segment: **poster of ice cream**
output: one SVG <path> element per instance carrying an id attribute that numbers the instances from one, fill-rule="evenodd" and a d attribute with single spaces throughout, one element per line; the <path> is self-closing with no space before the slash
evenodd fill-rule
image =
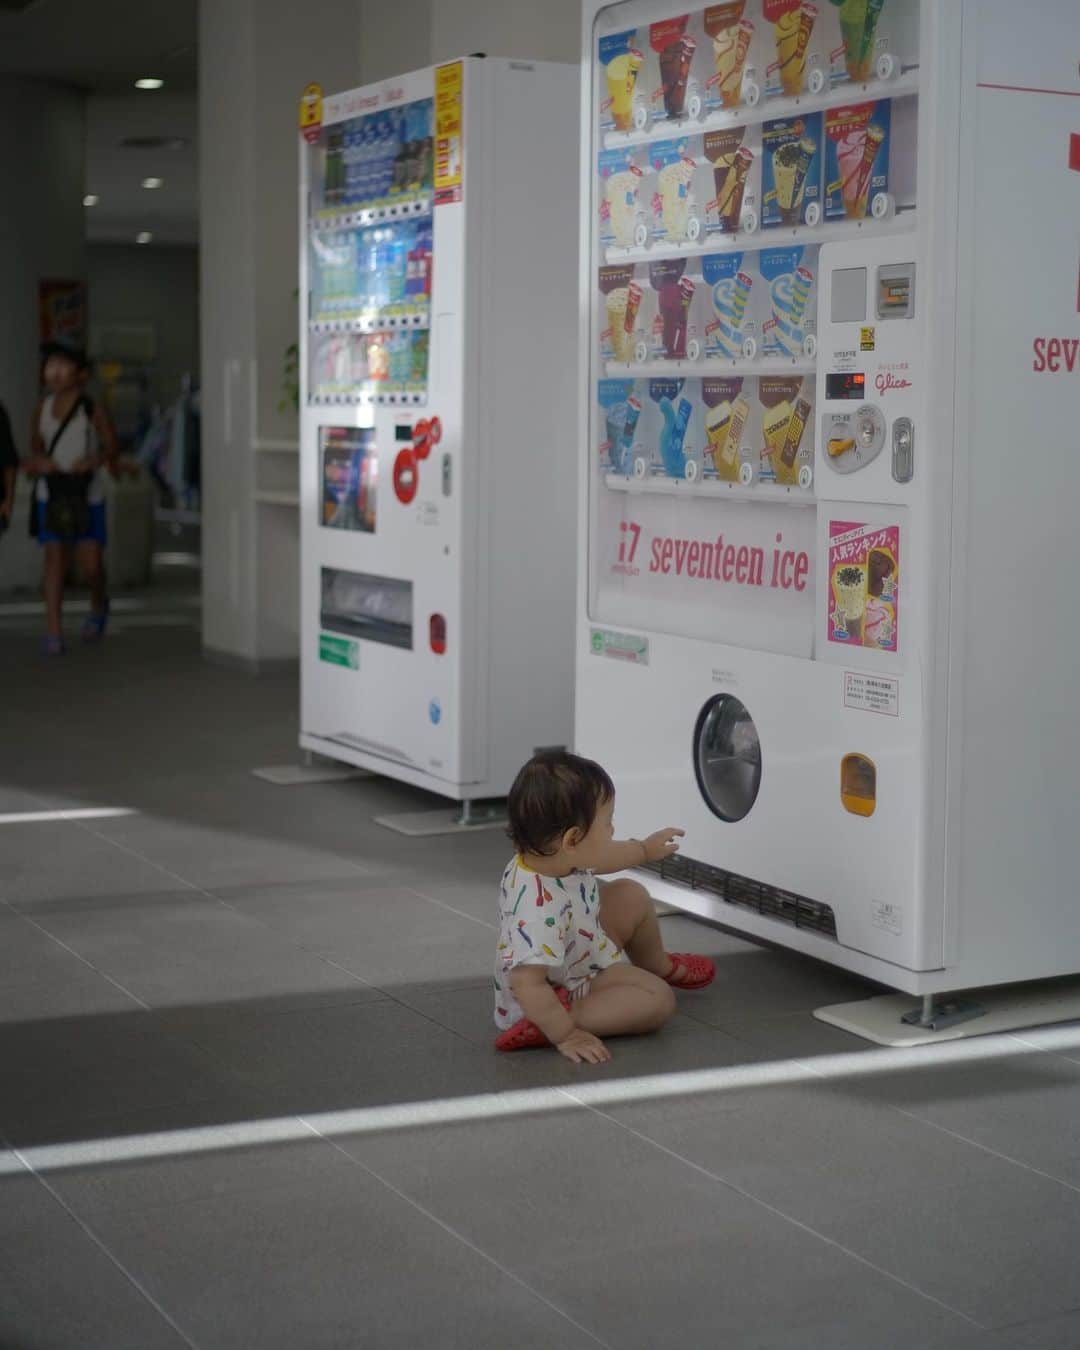
<path id="1" fill-rule="evenodd" d="M 887 0 L 821 0 L 821 20 L 826 30 L 823 35 L 828 51 L 830 80 L 834 85 L 848 81 L 863 83 L 874 78 L 876 62 L 883 39 L 880 22 Z"/>
<path id="2" fill-rule="evenodd" d="M 601 359 L 622 363 L 631 363 L 634 359 L 637 340 L 637 331 L 643 288 L 635 278 L 634 266 L 612 266 L 599 269 L 598 286 L 602 299 L 602 313 L 600 339 Z"/>
<path id="3" fill-rule="evenodd" d="M 760 318 L 760 351 L 764 355 L 797 359 L 807 353 L 808 339 L 813 334 L 816 297 L 817 246 L 795 246 L 783 248 L 762 250 L 758 258 L 761 283 L 761 302 L 758 307 Z"/>
<path id="4" fill-rule="evenodd" d="M 762 132 L 762 222 L 765 227 L 796 226 L 813 222 L 820 216 L 822 113 L 807 115 L 764 122 Z"/>
<path id="5" fill-rule="evenodd" d="M 706 356 L 734 360 L 745 358 L 748 352 L 748 340 L 755 339 L 751 355 L 756 354 L 755 325 L 753 319 L 753 310 L 749 305 L 756 280 L 748 257 L 739 250 L 722 254 L 707 255 L 701 260 L 703 285 L 708 297 L 708 312 L 704 332 Z"/>
<path id="6" fill-rule="evenodd" d="M 749 231 L 751 223 L 750 213 L 758 196 L 753 178 L 756 157 L 747 142 L 747 128 L 737 127 L 706 133 L 703 138 L 703 155 L 711 166 L 712 178 L 711 190 L 705 205 L 706 233 L 732 233 L 743 229 Z M 747 213 L 744 219 L 744 204 Z"/>
<path id="7" fill-rule="evenodd" d="M 650 160 L 654 175 L 652 204 L 654 237 L 669 243 L 695 242 L 701 234 L 702 219 L 694 183 L 698 163 L 689 155 L 689 141 L 685 138 L 655 142 L 650 148 Z"/>
<path id="8" fill-rule="evenodd" d="M 760 406 L 760 426 L 759 475 L 762 482 L 787 487 L 810 484 L 802 470 L 808 470 L 813 457 L 813 378 L 762 376 L 758 382 L 758 398 Z"/>
<path id="9" fill-rule="evenodd" d="M 828 641 L 890 652 L 898 650 L 899 608 L 900 545 L 900 526 L 876 526 L 838 521 L 829 521 L 828 567 L 829 585 Z"/>
<path id="10" fill-rule="evenodd" d="M 818 19 L 818 5 L 806 0 L 762 0 L 762 11 L 766 26 L 771 32 L 773 51 L 766 69 L 765 92 L 768 97 L 795 97 L 803 92 L 806 74 L 807 56 Z"/>
<path id="11" fill-rule="evenodd" d="M 703 24 L 707 46 L 711 47 L 711 70 L 707 77 L 705 105 L 708 110 L 737 108 L 743 101 L 743 82 L 755 35 L 755 25 L 748 13 L 747 0 L 728 0 L 730 2 L 708 6 L 704 11 Z"/>
<path id="12" fill-rule="evenodd" d="M 705 436 L 704 453 L 706 474 L 731 483 L 740 481 L 744 459 L 743 448 L 749 435 L 751 404 L 744 391 L 744 384 L 750 383 L 741 377 L 707 377 L 702 380 L 702 398 Z"/>
<path id="13" fill-rule="evenodd" d="M 889 99 L 829 109 L 825 115 L 825 213 L 827 218 L 865 219 L 871 213 L 875 196 L 888 191 L 889 150 L 891 118 L 891 105 Z"/>
<path id="14" fill-rule="evenodd" d="M 637 29 L 601 36 L 598 46 L 598 58 L 603 77 L 600 83 L 600 126 L 602 130 L 630 131 L 633 127 L 635 100 L 638 95 L 638 79 L 645 61 L 645 54 Z"/>
<path id="15" fill-rule="evenodd" d="M 598 402 L 600 414 L 600 442 L 598 451 L 601 467 L 617 474 L 629 476 L 633 471 L 633 462 L 642 408 L 642 401 L 637 383 L 631 380 L 605 379 L 598 382 Z"/>
<path id="16" fill-rule="evenodd" d="M 696 283 L 686 272 L 685 259 L 656 261 L 649 266 L 649 283 L 654 296 L 649 346 L 653 358 L 664 360 L 696 360 L 702 355 L 695 310 Z"/>
<path id="17" fill-rule="evenodd" d="M 645 172 L 630 149 L 603 150 L 598 157 L 598 207 L 601 244 L 624 248 L 642 246 L 647 242 L 649 229 L 644 188 Z"/>
<path id="18" fill-rule="evenodd" d="M 678 121 L 687 117 L 697 119 L 702 113 L 702 100 L 694 70 L 697 40 L 687 32 L 690 14 L 683 15 L 651 24 L 649 30 L 649 45 L 651 56 L 648 67 L 652 75 L 647 107 L 650 121 Z"/>

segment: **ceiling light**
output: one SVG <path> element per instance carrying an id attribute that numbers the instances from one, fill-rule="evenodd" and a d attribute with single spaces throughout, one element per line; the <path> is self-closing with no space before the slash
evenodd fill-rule
<path id="1" fill-rule="evenodd" d="M 158 90 L 164 87 L 164 80 L 157 77 L 145 77 L 135 80 L 135 88 L 142 90 Z"/>
<path id="2" fill-rule="evenodd" d="M 153 234 L 147 230 L 137 233 L 135 242 L 138 244 L 149 244 L 153 238 Z"/>
<path id="3" fill-rule="evenodd" d="M 83 207 L 92 207 L 97 205 L 99 201 L 99 198 L 97 194 L 86 194 L 83 199 Z"/>
<path id="4" fill-rule="evenodd" d="M 151 176 L 143 179 L 141 183 L 142 188 L 147 189 L 158 189 L 164 186 L 164 178 L 156 177 Z"/>

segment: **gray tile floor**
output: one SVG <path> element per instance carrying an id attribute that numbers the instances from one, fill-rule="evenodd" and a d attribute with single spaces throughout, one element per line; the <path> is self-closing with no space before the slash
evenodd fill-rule
<path id="1" fill-rule="evenodd" d="M 384 780 L 278 788 L 250 776 L 251 767 L 296 759 L 295 681 L 283 675 L 255 680 L 201 663 L 195 613 L 172 596 L 162 625 L 150 611 L 119 625 L 105 648 L 43 665 L 27 618 L 0 620 L 3 722 L 0 813 L 86 806 L 129 807 L 135 814 L 81 822 L 0 824 L 0 1348 L 241 1347 L 632 1348 L 1027 1350 L 1080 1346 L 1080 1028 L 999 1040 L 977 1059 L 883 1053 L 811 1019 L 813 1007 L 870 992 L 852 977 L 675 916 L 662 921 L 671 946 L 712 952 L 721 972 L 712 990 L 680 998 L 680 1016 L 658 1037 L 617 1043 L 611 1065 L 575 1068 L 548 1051 L 503 1058 L 492 1052 L 489 986 L 495 885 L 508 848 L 500 834 L 407 841 L 372 824 L 374 814 L 424 808 L 431 800 Z"/>

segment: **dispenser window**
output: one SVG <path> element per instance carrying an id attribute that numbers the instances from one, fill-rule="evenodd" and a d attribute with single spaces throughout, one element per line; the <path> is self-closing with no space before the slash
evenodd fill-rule
<path id="1" fill-rule="evenodd" d="M 832 275 L 831 304 L 831 322 L 836 323 L 861 323 L 865 321 L 867 309 L 867 268 L 852 268 L 835 270 Z"/>
<path id="2" fill-rule="evenodd" d="M 876 767 L 873 761 L 862 754 L 854 753 L 845 756 L 841 763 L 840 788 L 841 801 L 845 810 L 854 815 L 864 817 L 872 816 L 876 808 Z"/>
<path id="3" fill-rule="evenodd" d="M 881 266 L 877 273 L 877 295 L 876 312 L 878 320 L 899 319 L 910 319 L 914 313 L 915 263 Z"/>
<path id="4" fill-rule="evenodd" d="M 762 768 L 760 744 L 757 729 L 748 711 L 739 699 L 725 693 L 710 699 L 699 715 L 694 736 L 694 766 L 699 789 L 711 811 L 722 820 L 733 823 L 743 819 L 754 805 L 760 788 Z"/>

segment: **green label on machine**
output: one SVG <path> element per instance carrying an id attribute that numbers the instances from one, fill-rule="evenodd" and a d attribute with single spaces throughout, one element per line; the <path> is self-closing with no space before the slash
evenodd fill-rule
<path id="1" fill-rule="evenodd" d="M 590 635 L 591 653 L 635 664 L 648 665 L 649 653 L 649 640 L 644 637 L 619 633 L 606 630 L 592 629 Z"/>
<path id="2" fill-rule="evenodd" d="M 319 645 L 319 660 L 354 670 L 359 669 L 359 643 L 355 640 L 320 634 Z"/>

